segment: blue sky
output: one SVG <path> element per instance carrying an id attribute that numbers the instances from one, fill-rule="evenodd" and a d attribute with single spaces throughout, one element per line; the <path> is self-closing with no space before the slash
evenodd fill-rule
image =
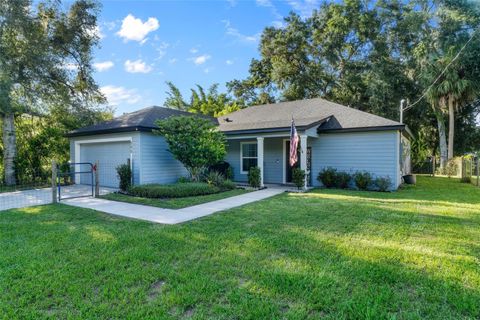
<path id="1" fill-rule="evenodd" d="M 207 87 L 214 83 L 218 83 L 223 91 L 225 82 L 234 79 L 241 79 L 247 76 L 250 60 L 258 55 L 257 47 L 261 32 L 266 26 L 281 25 L 283 17 L 293 10 L 304 16 L 309 14 L 313 8 L 318 8 L 320 0 L 294 0 L 278 2 L 266 0 L 247 1 L 235 0 L 219 0 L 217 1 L 102 1 L 102 8 L 99 18 L 99 33 L 101 37 L 101 47 L 95 53 L 94 61 L 96 69 L 95 78 L 118 115 L 152 105 L 163 105 L 167 88 L 164 82 L 171 81 L 188 97 L 190 88 L 197 84 Z"/>

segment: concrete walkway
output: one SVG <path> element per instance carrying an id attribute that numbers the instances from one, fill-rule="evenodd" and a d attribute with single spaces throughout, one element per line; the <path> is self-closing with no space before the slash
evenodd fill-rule
<path id="1" fill-rule="evenodd" d="M 63 201 L 61 203 L 84 208 L 92 209 L 115 215 L 158 223 L 167 224 L 177 224 L 213 214 L 213 213 L 229 209 L 268 198 L 280 194 L 287 190 L 286 188 L 269 188 L 202 204 L 175 210 L 128 203 L 96 198 L 83 198 L 71 199 Z"/>

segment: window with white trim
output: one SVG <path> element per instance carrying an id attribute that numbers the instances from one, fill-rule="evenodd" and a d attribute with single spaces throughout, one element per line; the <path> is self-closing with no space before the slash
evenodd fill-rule
<path id="1" fill-rule="evenodd" d="M 249 173 L 248 172 L 251 167 L 255 167 L 259 164 L 258 163 L 257 142 L 242 142 L 241 145 L 241 172 L 245 174 L 245 173 Z"/>

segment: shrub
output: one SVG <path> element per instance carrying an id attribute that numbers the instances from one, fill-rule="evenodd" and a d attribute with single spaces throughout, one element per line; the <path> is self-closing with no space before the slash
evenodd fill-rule
<path id="1" fill-rule="evenodd" d="M 116 169 L 119 180 L 119 186 L 120 190 L 126 192 L 130 187 L 131 186 L 132 174 L 131 170 L 130 165 L 126 164 L 122 164 L 118 166 L 117 165 Z"/>
<path id="2" fill-rule="evenodd" d="M 330 188 L 334 187 L 336 184 L 336 179 L 337 171 L 335 168 L 327 167 L 329 168 L 324 168 L 318 175 L 317 180 L 322 183 L 325 187 Z"/>
<path id="3" fill-rule="evenodd" d="M 231 180 L 227 179 L 225 179 L 221 185 L 219 187 L 223 190 L 232 190 L 236 188 L 236 184 Z"/>
<path id="4" fill-rule="evenodd" d="M 336 175 L 336 187 L 344 189 L 347 189 L 352 178 L 350 174 L 346 172 L 338 172 Z"/>
<path id="5" fill-rule="evenodd" d="M 217 171 L 210 171 L 207 175 L 205 181 L 209 184 L 219 187 L 224 183 L 225 179 L 224 175 L 221 173 Z"/>
<path id="6" fill-rule="evenodd" d="M 357 171 L 354 175 L 354 181 L 357 188 L 361 190 L 367 190 L 372 184 L 373 179 L 370 173 L 365 171 Z"/>
<path id="7" fill-rule="evenodd" d="M 151 198 L 176 198 L 194 196 L 198 196 L 212 194 L 217 193 L 221 191 L 219 187 L 207 184 L 208 183 L 191 182 L 186 183 L 181 183 L 166 185 L 153 184 L 134 186 L 130 187 L 129 194 L 140 197 Z"/>
<path id="8" fill-rule="evenodd" d="M 179 179 L 178 177 L 177 183 L 187 183 L 192 181 L 187 177 L 180 177 Z"/>
<path id="9" fill-rule="evenodd" d="M 250 167 L 248 174 L 248 181 L 249 185 L 253 188 L 259 188 L 261 183 L 261 177 L 260 179 L 261 172 L 259 167 Z"/>
<path id="10" fill-rule="evenodd" d="M 446 175 L 450 178 L 451 176 L 455 176 L 457 175 L 458 167 L 457 162 L 454 160 L 456 159 L 450 159 L 447 163 L 446 167 L 444 169 Z"/>
<path id="11" fill-rule="evenodd" d="M 305 184 L 305 171 L 299 168 L 293 168 L 292 173 L 292 179 L 293 183 L 297 186 L 298 189 L 303 188 Z"/>
<path id="12" fill-rule="evenodd" d="M 164 137 L 174 158 L 180 161 L 190 174 L 193 181 L 199 181 L 203 172 L 210 164 L 217 163 L 223 159 L 226 153 L 225 140 L 225 135 L 217 129 L 215 124 L 210 120 L 205 118 L 194 116 L 173 116 L 166 119 L 156 121 L 158 129 L 153 132 Z"/>
<path id="13" fill-rule="evenodd" d="M 391 180 L 389 176 L 385 176 L 387 177 L 377 177 L 374 182 L 375 186 L 377 187 L 378 191 L 384 192 L 388 191 L 391 185 Z"/>
<path id="14" fill-rule="evenodd" d="M 228 162 L 224 161 L 222 161 L 208 168 L 209 173 L 210 172 L 215 171 L 220 173 L 227 179 L 233 179 L 233 170 L 231 166 Z"/>

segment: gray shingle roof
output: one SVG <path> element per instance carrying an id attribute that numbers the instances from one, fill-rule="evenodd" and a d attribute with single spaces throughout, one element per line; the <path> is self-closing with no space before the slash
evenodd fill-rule
<path id="1" fill-rule="evenodd" d="M 298 128 L 306 128 L 317 124 L 321 124 L 319 130 L 342 130 L 366 128 L 393 127 L 403 127 L 401 123 L 332 102 L 319 98 L 314 99 L 302 100 L 255 106 L 249 107 L 218 118 L 219 125 L 219 129 L 226 133 L 232 133 L 236 132 L 285 128 L 290 128 L 292 116 Z"/>
<path id="2" fill-rule="evenodd" d="M 103 122 L 71 131 L 68 135 L 69 137 L 96 134 L 120 132 L 137 131 L 150 131 L 157 128 L 155 121 L 159 119 L 165 119 L 171 116 L 190 115 L 195 115 L 188 112 L 156 106 L 151 107 L 145 108 L 131 113 L 127 113 L 108 121 Z M 210 117 L 202 116 L 211 119 Z"/>

